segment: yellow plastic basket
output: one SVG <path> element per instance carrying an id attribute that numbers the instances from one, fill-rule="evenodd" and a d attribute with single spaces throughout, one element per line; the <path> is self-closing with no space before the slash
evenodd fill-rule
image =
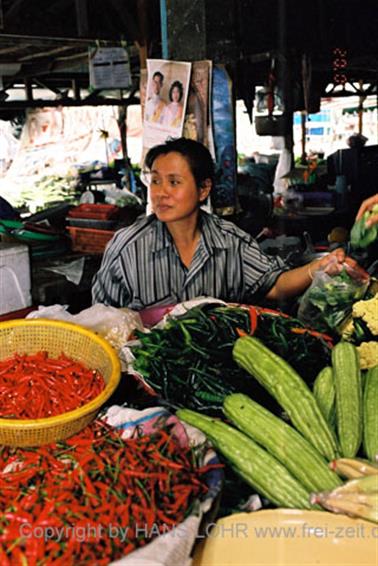
<path id="1" fill-rule="evenodd" d="M 23 354 L 32 354 L 42 350 L 48 352 L 49 357 L 58 357 L 62 352 L 67 356 L 82 363 L 88 368 L 98 370 L 103 376 L 107 386 L 98 396 L 82 407 L 57 416 L 32 420 L 25 420 L 0 418 L 0 444 L 15 446 L 36 446 L 64 439 L 77 433 L 93 420 L 101 407 L 115 390 L 119 382 L 121 373 L 119 360 L 115 352 L 108 342 L 91 331 L 72 323 L 43 319 L 33 320 L 12 320 L 0 323 L 0 360 L 12 356 L 16 353 Z"/>

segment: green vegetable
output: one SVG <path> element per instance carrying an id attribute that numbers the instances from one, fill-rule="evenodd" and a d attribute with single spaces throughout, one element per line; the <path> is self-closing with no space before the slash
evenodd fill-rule
<path id="1" fill-rule="evenodd" d="M 224 411 L 226 416 L 238 427 L 240 431 L 246 434 L 280 461 L 301 483 L 305 487 L 311 491 L 330 489 L 334 488 L 342 483 L 339 477 L 328 467 L 327 463 L 317 450 L 296 430 L 245 395 L 241 394 L 232 394 L 224 399 Z"/>
<path id="2" fill-rule="evenodd" d="M 337 447 L 335 436 L 325 419 L 310 389 L 296 371 L 281 358 L 264 346 L 260 340 L 252 337 L 243 337 L 236 341 L 233 351 L 233 355 L 236 362 L 248 371 L 274 397 L 287 413 L 293 424 L 322 455 L 331 460 L 336 457 Z"/>
<path id="3" fill-rule="evenodd" d="M 363 440 L 365 452 L 370 460 L 374 461 L 378 454 L 378 364 L 375 367 L 370 369 L 366 372 L 364 385 L 363 408 L 364 421 L 363 432 Z"/>
<path id="4" fill-rule="evenodd" d="M 261 494 L 277 505 L 292 508 L 311 508 L 309 501 L 309 492 L 291 475 L 287 469 L 272 456 L 252 440 L 242 433 L 217 419 L 211 418 L 187 409 L 179 409 L 176 414 L 178 418 L 202 431 L 211 440 L 215 447 L 231 464 L 236 472 L 247 482 Z"/>
<path id="5" fill-rule="evenodd" d="M 289 361 L 297 371 L 306 371 L 309 382 L 314 379 L 319 369 L 330 362 L 330 347 L 329 340 L 306 331 L 300 331 L 305 328 L 298 320 L 272 312 L 256 312 L 255 307 L 247 308 L 225 306 L 209 303 L 192 308 L 177 318 L 169 318 L 164 328 L 155 328 L 149 333 L 135 331 L 139 342 L 131 348 L 135 359 L 133 363 L 134 369 L 141 373 L 145 380 L 162 398 L 175 407 L 186 407 L 212 414 L 221 414 L 223 400 L 226 395 L 238 391 L 252 395 L 264 404 L 268 402 L 272 408 L 272 401 L 264 389 L 251 381 L 246 371 L 238 366 L 232 356 L 232 348 L 239 335 L 240 330 L 249 334 L 253 326 L 256 336 L 261 336 L 265 344 L 275 352 Z"/>
<path id="6" fill-rule="evenodd" d="M 306 383 L 312 383 L 320 370 L 326 365 L 330 363 L 332 343 L 328 337 L 314 334 L 310 332 L 298 332 L 298 329 L 304 329 L 305 325 L 295 318 L 286 316 L 280 316 L 276 314 L 268 312 L 264 312 L 259 315 L 257 329 L 253 335 L 261 339 L 266 346 L 288 362 L 299 374 L 305 376 Z"/>
<path id="7" fill-rule="evenodd" d="M 350 236 L 352 247 L 357 248 L 364 248 L 368 246 L 376 240 L 378 236 L 378 224 L 375 224 L 369 227 L 366 226 L 366 221 L 374 214 L 378 214 L 378 205 L 374 205 L 370 211 L 366 211 L 360 219 L 355 222 L 352 228 Z"/>
<path id="8" fill-rule="evenodd" d="M 341 452 L 342 456 L 352 458 L 356 455 L 360 446 L 362 438 L 362 397 L 360 368 L 357 349 L 353 344 L 341 341 L 332 349 L 332 362 L 334 383 L 336 395 L 336 408 L 337 428 Z"/>
<path id="9" fill-rule="evenodd" d="M 176 318 L 169 318 L 164 328 L 155 328 L 150 333 L 135 332 L 141 343 L 131 348 L 135 357 L 134 368 L 141 373 L 148 384 L 164 399 L 175 407 L 187 407 L 213 414 L 220 414 L 224 397 L 237 390 L 245 388 L 246 383 L 245 372 L 236 365 L 232 358 L 232 347 L 238 336 L 237 327 L 247 331 L 249 327 L 249 311 L 239 308 L 222 307 L 212 304 L 192 308 L 183 315 Z"/>
<path id="10" fill-rule="evenodd" d="M 324 273 L 324 280 L 320 280 L 310 286 L 302 298 L 299 310 L 299 317 L 306 322 L 311 324 L 312 327 L 324 332 L 333 332 L 338 325 L 342 322 L 351 311 L 353 303 L 362 298 L 365 293 L 368 283 L 359 282 L 350 277 L 346 269 L 343 269 L 340 274 L 331 277 Z"/>
<path id="11" fill-rule="evenodd" d="M 335 392 L 333 380 L 333 372 L 331 366 L 327 366 L 321 370 L 315 380 L 313 387 L 313 394 L 326 420 L 333 429 L 335 422 Z"/>

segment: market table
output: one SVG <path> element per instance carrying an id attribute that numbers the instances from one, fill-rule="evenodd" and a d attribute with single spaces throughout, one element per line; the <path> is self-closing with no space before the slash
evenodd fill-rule
<path id="1" fill-rule="evenodd" d="M 93 277 L 100 267 L 102 255 L 93 255 L 69 252 L 57 258 L 32 258 L 31 266 L 32 286 L 32 299 L 34 305 L 42 305 L 65 304 L 69 305 L 70 312 L 76 313 L 90 306 L 92 301 L 91 296 L 91 286 Z M 76 284 L 69 280 L 64 274 L 52 271 L 64 267 L 81 258 L 85 259 L 84 260 L 83 272 L 79 282 Z"/>
<path id="2" fill-rule="evenodd" d="M 301 236 L 306 231 L 310 233 L 313 241 L 326 241 L 328 233 L 336 226 L 340 226 L 349 227 L 349 222 L 344 213 L 329 207 L 319 208 L 320 207 L 289 212 L 275 211 L 270 222 L 271 227 L 280 234 L 285 234 L 289 236 Z"/>

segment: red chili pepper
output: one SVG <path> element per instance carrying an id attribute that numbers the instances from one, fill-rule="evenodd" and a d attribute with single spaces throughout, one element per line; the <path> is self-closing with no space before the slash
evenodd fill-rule
<path id="1" fill-rule="evenodd" d="M 165 430 L 155 432 L 149 436 L 122 440 L 119 432 L 98 421 L 67 441 L 36 449 L 14 449 L 0 446 L 0 472 L 8 462 L 15 464 L 6 475 L 8 481 L 4 482 L 4 474 L 0 474 L 0 508 L 5 510 L 8 524 L 0 533 L 0 552 L 7 552 L 16 565 L 21 554 L 30 563 L 43 564 L 44 557 L 48 557 L 49 565 L 75 566 L 80 563 L 106 564 L 145 544 L 146 540 L 139 530 L 152 529 L 156 523 L 158 532 L 165 532 L 167 528 L 172 528 L 183 520 L 193 498 L 208 490 L 199 477 L 212 466 L 195 467 L 190 448 L 181 447 L 172 435 Z M 57 528 L 70 527 L 72 532 L 65 533 L 61 541 L 47 540 L 35 550 L 34 545 L 18 539 L 19 525 L 30 516 L 32 526 Z M 75 528 L 102 526 L 104 530 L 100 544 L 92 544 L 98 537 L 90 533 L 85 545 L 73 539 Z M 105 532 L 110 523 L 124 529 L 128 528 L 126 540 L 110 539 Z M 170 460 L 173 464 L 174 472 L 167 464 Z"/>
<path id="2" fill-rule="evenodd" d="M 96 397 L 105 388 L 105 382 L 102 376 L 96 371 L 86 368 L 80 363 L 70 359 L 63 355 L 58 359 L 48 358 L 47 351 L 29 355 L 16 355 L 0 362 L 0 417 L 10 418 L 33 419 L 46 417 L 61 414 L 79 407 Z M 33 396 L 34 403 L 30 404 L 30 395 Z"/>
<path id="3" fill-rule="evenodd" d="M 249 335 L 245 331 L 239 328 L 236 328 L 236 331 L 239 337 L 243 337 Z"/>
<path id="4" fill-rule="evenodd" d="M 252 306 L 249 307 L 250 323 L 250 335 L 253 335 L 255 332 L 257 327 L 258 319 L 258 313 L 256 307 Z"/>
<path id="5" fill-rule="evenodd" d="M 324 340 L 328 342 L 333 343 L 333 340 L 331 336 L 321 333 L 317 331 L 305 328 L 303 328 L 293 327 L 292 329 L 291 327 L 291 332 L 298 334 L 308 334 L 315 337 L 324 339 Z"/>

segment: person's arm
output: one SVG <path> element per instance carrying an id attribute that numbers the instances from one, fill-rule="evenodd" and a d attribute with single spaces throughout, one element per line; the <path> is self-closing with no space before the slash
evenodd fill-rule
<path id="1" fill-rule="evenodd" d="M 363 201 L 360 207 L 356 217 L 356 221 L 360 220 L 365 212 L 370 211 L 373 207 L 374 205 L 378 205 L 378 193 Z M 378 224 L 378 213 L 370 216 L 369 220 L 366 222 L 366 226 L 369 227 L 374 226 L 372 225 Z"/>
<path id="2" fill-rule="evenodd" d="M 114 254 L 111 244 L 104 255 L 100 269 L 94 277 L 92 285 L 92 303 L 102 303 L 109 306 L 120 307 L 126 307 L 130 301 L 131 294 L 128 288 L 128 283 L 124 276 L 119 256 Z"/>
<path id="3" fill-rule="evenodd" d="M 270 300 L 280 300 L 301 294 L 303 292 L 310 286 L 314 273 L 319 269 L 324 269 L 333 259 L 335 257 L 337 261 L 335 264 L 335 272 L 339 271 L 337 267 L 345 261 L 345 253 L 343 249 L 339 248 L 323 258 L 319 260 L 315 260 L 305 265 L 282 273 L 277 279 L 274 285 L 267 294 L 266 298 Z M 358 264 L 349 258 L 348 259 L 348 263 L 353 266 Z"/>

